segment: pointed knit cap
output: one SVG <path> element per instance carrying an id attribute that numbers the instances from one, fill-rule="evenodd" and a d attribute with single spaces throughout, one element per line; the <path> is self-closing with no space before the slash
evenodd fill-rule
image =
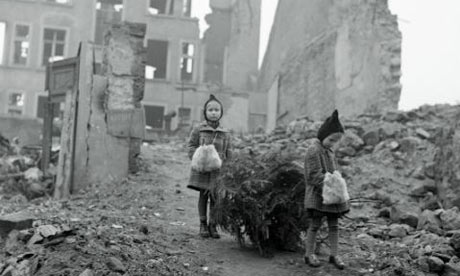
<path id="1" fill-rule="evenodd" d="M 317 138 L 321 141 L 322 141 L 328 136 L 331 134 L 339 132 L 344 133 L 344 129 L 338 118 L 338 111 L 336 110 L 335 109 L 331 116 L 327 118 L 318 131 L 317 136 Z"/>
<path id="2" fill-rule="evenodd" d="M 219 121 L 221 117 L 222 119 L 223 113 L 223 106 L 221 102 L 212 94 L 211 93 L 209 99 L 205 102 L 203 111 L 204 117 L 208 122 L 208 119 L 206 113 L 207 106 L 210 102 L 214 101 L 218 103 L 220 105 L 221 109 L 221 114 L 219 118 Z"/>

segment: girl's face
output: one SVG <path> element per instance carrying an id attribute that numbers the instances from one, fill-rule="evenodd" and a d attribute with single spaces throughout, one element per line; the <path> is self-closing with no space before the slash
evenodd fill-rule
<path id="1" fill-rule="evenodd" d="M 324 139 L 322 143 L 326 148 L 331 148 L 338 142 L 339 142 L 343 135 L 342 133 L 339 132 L 331 134 Z"/>
<path id="2" fill-rule="evenodd" d="M 213 121 L 217 121 L 220 119 L 221 115 L 221 107 L 219 103 L 215 101 L 212 101 L 208 103 L 206 107 L 206 116 L 208 120 Z"/>

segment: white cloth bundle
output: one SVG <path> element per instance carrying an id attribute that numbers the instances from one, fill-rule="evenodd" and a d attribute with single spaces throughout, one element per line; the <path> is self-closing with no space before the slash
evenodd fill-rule
<path id="1" fill-rule="evenodd" d="M 339 171 L 335 170 L 332 174 L 328 172 L 325 174 L 322 195 L 323 200 L 322 203 L 326 205 L 334 204 L 338 204 L 347 202 L 350 198 L 348 192 L 346 182 Z"/>
<path id="2" fill-rule="evenodd" d="M 198 147 L 194 153 L 192 159 L 191 166 L 193 170 L 200 172 L 210 172 L 221 168 L 222 162 L 213 144 L 208 145 L 203 145 Z"/>

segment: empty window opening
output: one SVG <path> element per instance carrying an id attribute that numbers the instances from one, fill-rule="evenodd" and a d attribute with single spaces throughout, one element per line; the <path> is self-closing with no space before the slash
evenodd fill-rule
<path id="1" fill-rule="evenodd" d="M 65 55 L 64 55 L 66 35 L 66 31 L 65 30 L 46 28 L 44 30 L 44 36 L 43 40 L 44 44 L 43 59 L 43 65 L 47 65 L 47 62 L 51 62 L 63 59 Z"/>
<path id="2" fill-rule="evenodd" d="M 73 2 L 70 0 L 46 0 L 46 2 L 61 4 L 70 4 Z"/>
<path id="3" fill-rule="evenodd" d="M 110 29 L 113 24 L 119 23 L 122 21 L 123 5 L 123 0 L 98 0 L 96 4 L 96 23 L 95 36 L 94 40 L 97 45 L 102 45 L 104 40 L 104 35 L 106 31 Z"/>
<path id="4" fill-rule="evenodd" d="M 147 55 L 146 70 L 145 74 L 147 79 L 166 79 L 167 66 L 168 48 L 168 41 L 156 40 L 148 40 L 147 45 Z"/>
<path id="5" fill-rule="evenodd" d="M 183 0 L 183 8 L 182 12 L 183 16 L 187 17 L 191 17 L 191 11 L 192 1 L 190 0 Z"/>
<path id="6" fill-rule="evenodd" d="M 24 94 L 20 92 L 12 92 L 14 93 L 10 93 L 8 97 L 8 114 L 17 115 L 21 115 L 23 114 L 24 104 Z"/>
<path id="7" fill-rule="evenodd" d="M 155 129 L 163 129 L 164 115 L 165 111 L 165 107 L 163 106 L 148 105 L 144 105 L 146 121 L 146 125 L 147 125 Z"/>
<path id="8" fill-rule="evenodd" d="M 173 15 L 174 13 L 174 0 L 150 0 L 148 9 L 149 13 L 153 15 L 162 14 L 166 14 Z"/>
<path id="9" fill-rule="evenodd" d="M 0 65 L 3 64 L 4 49 L 5 41 L 6 27 L 6 23 L 0 21 Z"/>
<path id="10" fill-rule="evenodd" d="M 178 110 L 179 121 L 179 125 L 180 127 L 185 126 L 187 126 L 191 124 L 191 108 L 183 107 L 179 107 Z"/>
<path id="11" fill-rule="evenodd" d="M 13 52 L 13 64 L 18 65 L 26 65 L 28 60 L 29 55 L 30 41 L 30 27 L 27 25 L 16 25 L 15 28 L 15 32 Z"/>
<path id="12" fill-rule="evenodd" d="M 195 49 L 195 45 L 191 43 L 185 42 L 183 43 L 182 44 L 182 55 L 180 63 L 180 70 L 181 72 L 180 76 L 182 81 L 186 81 L 189 82 L 193 81 L 194 75 L 194 67 Z"/>

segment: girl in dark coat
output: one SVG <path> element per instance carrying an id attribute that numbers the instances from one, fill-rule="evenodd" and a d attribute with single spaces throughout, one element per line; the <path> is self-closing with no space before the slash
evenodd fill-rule
<path id="1" fill-rule="evenodd" d="M 316 235 L 322 223 L 322 218 L 327 217 L 329 233 L 330 251 L 329 262 L 333 263 L 338 269 L 343 269 L 345 265 L 337 254 L 338 248 L 338 220 L 340 216 L 349 211 L 349 202 L 338 204 L 324 205 L 322 202 L 322 190 L 324 177 L 326 172 L 332 173 L 338 168 L 336 159 L 332 148 L 342 137 L 344 130 L 339 120 L 337 110 L 335 110 L 331 116 L 327 118 L 318 131 L 317 138 L 312 145 L 308 148 L 305 159 L 305 177 L 306 183 L 305 200 L 304 204 L 307 214 L 307 216 L 310 220 L 306 241 L 306 250 L 304 259 L 307 264 L 314 267 L 320 266 L 320 262 L 314 252 L 314 248 L 316 241 Z"/>
<path id="2" fill-rule="evenodd" d="M 191 160 L 197 148 L 201 145 L 205 145 L 214 144 L 215 148 L 218 153 L 224 167 L 225 161 L 231 156 L 231 137 L 229 131 L 223 128 L 220 124 L 220 120 L 223 114 L 222 104 L 211 94 L 204 106 L 204 118 L 207 120 L 197 125 L 192 131 L 188 143 L 188 155 Z M 199 172 L 192 169 L 188 186 L 186 187 L 199 191 L 198 209 L 200 220 L 200 236 L 205 237 L 220 238 L 213 220 L 213 214 L 215 202 L 210 190 L 214 186 L 220 171 L 218 170 L 207 172 Z M 210 205 L 209 212 L 209 226 L 207 212 L 208 200 Z"/>

